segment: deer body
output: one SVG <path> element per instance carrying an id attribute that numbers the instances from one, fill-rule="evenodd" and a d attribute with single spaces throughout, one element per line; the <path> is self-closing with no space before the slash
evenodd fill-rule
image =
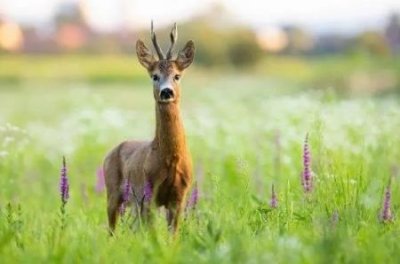
<path id="1" fill-rule="evenodd" d="M 152 29 L 152 39 L 159 58 L 158 62 L 145 46 L 143 42 L 138 40 L 136 48 L 139 61 L 148 71 L 153 80 L 153 93 L 156 104 L 155 108 L 156 116 L 156 132 L 153 141 L 127 141 L 123 142 L 113 149 L 106 157 L 104 163 L 105 180 L 107 191 L 107 208 L 110 232 L 114 232 L 118 214 L 118 210 L 123 200 L 122 187 L 124 180 L 129 180 L 132 186 L 133 195 L 137 200 L 131 203 L 143 211 L 143 216 L 148 218 L 150 206 L 148 202 L 143 204 L 143 195 L 146 182 L 150 184 L 154 192 L 153 197 L 154 203 L 158 206 L 165 206 L 168 213 L 168 224 L 172 229 L 176 230 L 187 192 L 192 180 L 192 167 L 190 153 L 187 146 L 183 124 L 180 112 L 180 91 L 179 80 L 182 73 L 193 61 L 194 53 L 194 47 L 193 42 L 189 41 L 176 59 L 172 61 L 172 50 L 177 36 L 176 27 L 171 31 L 171 40 L 172 44 L 166 59 L 157 43 L 155 35 Z"/>

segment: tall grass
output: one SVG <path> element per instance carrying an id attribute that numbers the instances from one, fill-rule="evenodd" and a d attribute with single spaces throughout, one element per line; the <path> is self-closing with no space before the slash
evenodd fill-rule
<path id="1" fill-rule="evenodd" d="M 187 135 L 194 162 L 194 169 L 199 195 L 199 199 L 194 210 L 187 214 L 177 238 L 173 238 L 168 231 L 163 213 L 157 211 L 154 223 L 151 227 L 132 227 L 125 221 L 118 226 L 116 236 L 110 238 L 107 233 L 105 194 L 96 190 L 96 172 L 106 152 L 120 141 L 131 138 L 151 139 L 154 132 L 154 108 L 150 84 L 127 85 L 119 84 L 96 87 L 83 83 L 66 84 L 56 87 L 36 87 L 22 85 L 19 89 L 5 89 L 0 97 L 0 252 L 2 262 L 50 262 L 219 263 L 372 263 L 395 263 L 400 256 L 399 223 L 396 218 L 400 197 L 398 176 L 393 178 L 391 198 L 394 221 L 384 225 L 379 219 L 385 189 L 392 174 L 392 167 L 400 164 L 400 105 L 394 98 L 376 99 L 370 98 L 337 100 L 315 91 L 299 91 L 289 95 L 285 89 L 280 90 L 268 79 L 251 79 L 227 74 L 217 78 L 188 77 L 183 82 L 183 113 Z M 59 224 L 59 166 L 63 154 L 67 157 L 70 196 L 65 228 L 61 230 Z M 306 198 L 301 182 L 304 135 L 308 132 L 312 156 L 313 190 Z M 270 207 L 272 183 L 279 203 L 275 209 Z"/>

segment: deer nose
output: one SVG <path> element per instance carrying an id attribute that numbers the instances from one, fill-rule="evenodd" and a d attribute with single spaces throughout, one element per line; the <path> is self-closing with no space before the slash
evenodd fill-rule
<path id="1" fill-rule="evenodd" d="M 165 88 L 160 91 L 160 99 L 163 100 L 168 100 L 173 99 L 174 95 L 174 91 L 170 88 Z"/>

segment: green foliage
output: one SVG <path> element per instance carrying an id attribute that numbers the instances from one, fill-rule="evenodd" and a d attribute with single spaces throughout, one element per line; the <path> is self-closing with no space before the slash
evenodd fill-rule
<path id="1" fill-rule="evenodd" d="M 390 53 L 390 49 L 389 44 L 386 39 L 384 35 L 383 36 L 380 32 L 368 31 L 359 35 L 356 39 L 354 45 L 353 49 L 358 49 L 365 52 L 373 55 L 382 56 L 388 56 Z"/>
<path id="2" fill-rule="evenodd" d="M 223 65 L 227 65 L 229 63 L 228 50 L 229 45 L 227 39 L 227 33 L 220 31 L 218 31 L 209 26 L 205 26 L 194 24 L 183 29 L 184 32 L 194 32 L 189 35 L 193 36 L 193 41 L 195 42 L 196 50 L 196 64 L 207 66 Z"/>
<path id="3" fill-rule="evenodd" d="M 48 56 L 44 55 L 34 56 L 18 56 L 6 55 L 1 57 L 0 72 L 0 83 L 11 84 L 22 84 L 26 82 L 75 82 L 80 81 L 94 83 L 133 82 L 139 83 L 147 80 L 146 74 L 137 62 L 135 57 L 115 55 L 106 56 L 84 55 L 68 55 Z"/>
<path id="4" fill-rule="evenodd" d="M 203 66 L 227 66 L 232 65 L 236 67 L 246 67 L 256 65 L 263 57 L 263 53 L 256 40 L 256 37 L 253 31 L 245 28 L 215 27 L 203 21 L 198 22 L 194 22 L 180 27 L 180 35 L 190 35 L 195 43 L 196 49 L 196 64 Z"/>
<path id="5" fill-rule="evenodd" d="M 246 67 L 256 65 L 264 56 L 263 52 L 260 48 L 255 39 L 254 35 L 251 31 L 245 30 L 240 31 L 235 31 L 229 39 L 228 55 L 232 64 L 237 67 Z"/>

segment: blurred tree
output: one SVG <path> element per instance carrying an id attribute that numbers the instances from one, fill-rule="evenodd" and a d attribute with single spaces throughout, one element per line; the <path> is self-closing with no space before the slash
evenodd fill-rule
<path id="1" fill-rule="evenodd" d="M 224 29 L 211 27 L 204 23 L 192 23 L 187 25 L 187 29 L 195 42 L 196 46 L 196 63 L 206 66 L 214 66 L 231 64 L 236 67 L 246 67 L 256 64 L 263 55 L 261 47 L 258 44 L 255 33 L 249 29 L 245 28 L 238 29 L 236 28 L 226 28 Z"/>
<path id="2" fill-rule="evenodd" d="M 246 28 L 228 27 L 223 28 L 219 27 L 214 27 L 207 23 L 197 20 L 199 21 L 193 21 L 184 25 L 180 26 L 181 35 L 191 36 L 195 43 L 196 47 L 196 63 L 205 66 L 221 66 L 232 65 L 236 67 L 246 67 L 256 64 L 263 55 L 262 50 L 257 41 L 255 33 L 250 29 Z"/>
<path id="3" fill-rule="evenodd" d="M 247 29 L 243 29 L 241 30 L 233 31 L 229 39 L 231 40 L 228 47 L 228 56 L 230 61 L 234 66 L 239 67 L 251 66 L 254 65 L 262 58 L 263 52 L 256 39 L 255 33 Z"/>
<path id="4" fill-rule="evenodd" d="M 361 33 L 355 40 L 356 49 L 361 50 L 373 55 L 385 56 L 389 54 L 390 50 L 389 45 L 382 33 L 375 31 L 368 31 Z"/>
<path id="5" fill-rule="evenodd" d="M 230 44 L 228 40 L 229 34 L 225 31 L 219 30 L 199 21 L 200 22 L 194 22 L 187 25 L 187 31 L 190 31 L 190 34 L 186 34 L 191 36 L 195 42 L 196 48 L 196 63 L 204 66 L 223 65 L 229 63 L 228 52 L 228 47 Z"/>

